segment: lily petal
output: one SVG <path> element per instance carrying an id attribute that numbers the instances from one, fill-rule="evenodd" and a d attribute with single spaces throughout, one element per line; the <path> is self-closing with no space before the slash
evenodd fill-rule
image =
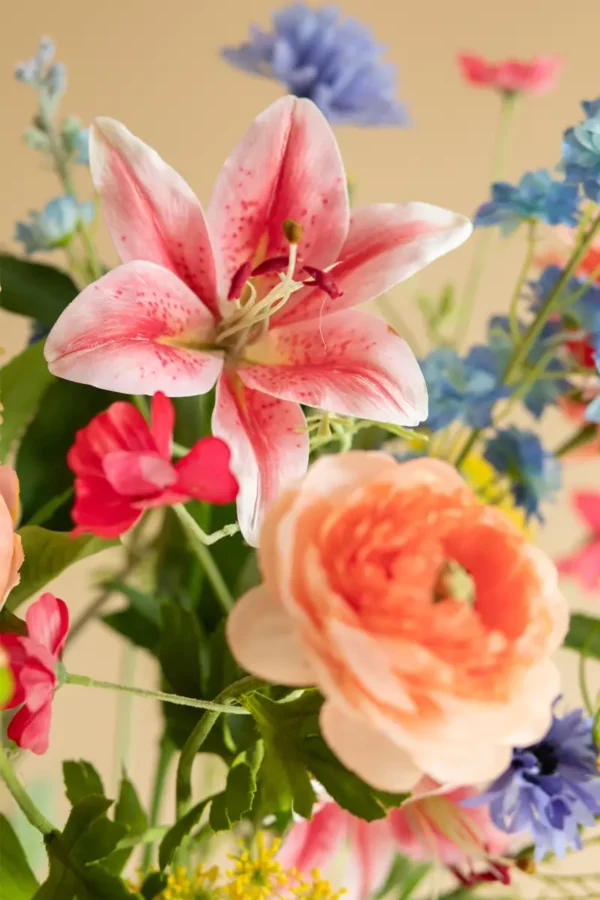
<path id="1" fill-rule="evenodd" d="M 250 544 L 256 545 L 260 523 L 265 507 L 278 496 L 284 485 L 301 477 L 308 467 L 309 441 L 304 415 L 299 405 L 274 398 L 245 386 L 236 373 L 224 373 L 218 383 L 212 423 L 213 434 L 223 439 L 229 446 L 232 456 L 231 469 L 239 484 L 238 517 L 242 534 Z"/>
<path id="2" fill-rule="evenodd" d="M 217 179 L 207 213 L 216 256 L 220 295 L 226 297 L 233 277 L 241 265 L 249 261 L 256 264 L 267 258 L 287 254 L 289 248 L 282 231 L 283 220 L 292 219 L 303 228 L 298 256 L 314 267 L 325 268 L 336 260 L 348 231 L 348 198 L 344 168 L 332 128 L 312 101 L 287 96 L 274 103 L 259 116 L 228 159 Z"/>
<path id="3" fill-rule="evenodd" d="M 222 366 L 221 354 L 186 348 L 181 343 L 211 342 L 214 328 L 213 316 L 192 291 L 178 278 L 166 269 L 151 262 L 137 261 L 120 266 L 83 290 L 59 317 L 46 342 L 45 354 L 51 372 L 59 377 L 105 389 L 132 394 L 152 394 L 161 390 L 168 396 L 187 396 L 205 393 L 213 386 Z"/>
<path id="4" fill-rule="evenodd" d="M 175 171 L 151 148 L 130 132 L 124 125 L 110 118 L 100 117 L 92 124 L 90 135 L 90 164 L 93 180 L 102 200 L 103 211 L 114 242 L 123 262 L 135 260 L 150 260 L 172 271 L 194 291 L 214 313 L 218 310 L 214 261 L 203 210 L 198 199 L 182 177 Z"/>
<path id="5" fill-rule="evenodd" d="M 302 820 L 294 822 L 277 857 L 284 869 L 294 869 L 303 874 L 308 874 L 315 869 L 322 871 L 332 862 L 348 835 L 352 816 L 333 802 L 325 802 L 317 810 L 310 820 Z"/>
<path id="6" fill-rule="evenodd" d="M 429 204 L 416 202 L 404 204 L 381 204 L 359 208 L 352 213 L 348 237 L 339 254 L 339 261 L 330 273 L 340 293 L 334 300 L 318 288 L 307 288 L 294 294 L 279 315 L 279 322 L 288 323 L 320 318 L 345 308 L 368 302 L 414 274 L 439 257 L 462 244 L 472 232 L 471 222 L 463 216 Z"/>
<path id="7" fill-rule="evenodd" d="M 425 382 L 418 364 L 408 345 L 391 330 L 383 320 L 360 311 L 346 311 L 323 319 L 319 326 L 313 321 L 273 328 L 261 342 L 250 347 L 251 360 L 262 364 L 245 366 L 239 373 L 245 384 L 285 400 L 290 400 L 343 415 L 348 415 L 401 425 L 415 425 L 427 417 L 427 394 Z"/>

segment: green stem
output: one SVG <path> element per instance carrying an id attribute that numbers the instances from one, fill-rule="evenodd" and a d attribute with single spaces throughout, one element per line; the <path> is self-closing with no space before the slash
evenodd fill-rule
<path id="1" fill-rule="evenodd" d="M 497 136 L 491 175 L 491 183 L 498 182 L 503 177 L 510 140 L 512 126 L 517 99 L 517 95 L 505 93 L 501 98 L 501 103 L 500 118 L 497 132 Z"/>
<path id="2" fill-rule="evenodd" d="M 219 531 L 211 534 L 206 534 L 193 517 L 182 504 L 176 504 L 172 508 L 186 532 L 190 546 L 200 562 L 208 578 L 217 597 L 226 613 L 230 611 L 234 604 L 234 600 L 227 585 L 208 548 L 209 545 L 226 536 L 236 533 L 238 529 L 237 524 L 225 527 Z"/>
<path id="3" fill-rule="evenodd" d="M 57 829 L 45 817 L 30 798 L 17 776 L 4 748 L 0 744 L 0 776 L 16 803 L 32 826 L 36 828 L 43 835 L 47 836 L 56 833 Z"/>
<path id="4" fill-rule="evenodd" d="M 574 434 L 557 447 L 554 452 L 554 456 L 559 458 L 567 453 L 584 445 L 596 439 L 598 435 L 598 426 L 591 423 L 585 425 Z"/>
<path id="5" fill-rule="evenodd" d="M 222 703 L 203 700 L 165 692 L 123 685 L 116 683 L 93 679 L 89 676 L 70 674 L 66 675 L 65 683 L 70 684 L 118 691 L 173 704 L 207 710 L 217 715 L 222 712 L 226 712 L 241 715 L 248 715 L 247 711 L 240 707 L 226 706 Z"/>
<path id="6" fill-rule="evenodd" d="M 230 708 L 225 704 L 236 698 L 265 686 L 265 681 L 249 676 L 233 683 L 219 694 L 213 706 L 220 706 L 220 711 L 206 711 L 203 715 L 188 738 L 181 752 L 178 764 L 176 779 L 176 789 L 177 819 L 186 813 L 191 794 L 191 777 L 193 764 L 196 756 L 217 721 L 221 711 L 228 712 L 234 711 L 235 707 Z"/>
<path id="7" fill-rule="evenodd" d="M 168 773 L 176 748 L 167 736 L 163 734 L 159 746 L 159 754 L 156 765 L 149 811 L 149 829 L 154 828 L 158 823 L 162 801 Z M 144 849 L 141 867 L 145 874 L 150 868 L 152 863 L 153 849 L 152 844 L 147 844 Z"/>
<path id="8" fill-rule="evenodd" d="M 519 301 L 535 254 L 536 238 L 536 224 L 533 220 L 527 223 L 527 247 L 525 256 L 511 299 L 509 311 L 509 319 L 510 329 L 514 342 L 518 341 L 520 337 L 518 318 L 518 311 Z"/>
<path id="9" fill-rule="evenodd" d="M 118 786 L 122 771 L 128 767 L 128 756 L 131 739 L 132 695 L 128 692 L 119 693 L 117 701 L 115 736 L 115 754 L 113 780 L 116 787 Z M 137 648 L 127 641 L 122 650 L 122 656 L 119 677 L 119 682 L 128 684 L 134 680 Z"/>

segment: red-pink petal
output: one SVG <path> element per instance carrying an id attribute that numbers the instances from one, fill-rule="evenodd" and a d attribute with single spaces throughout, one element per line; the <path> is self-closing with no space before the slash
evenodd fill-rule
<path id="1" fill-rule="evenodd" d="M 383 204 L 364 207 L 353 211 L 348 236 L 339 254 L 339 261 L 330 273 L 342 295 L 334 299 L 320 289 L 307 287 L 293 295 L 279 315 L 279 321 L 287 323 L 320 318 L 331 313 L 372 300 L 415 273 L 439 257 L 462 244 L 471 234 L 472 224 L 463 216 L 438 207 L 423 203 Z"/>
<path id="2" fill-rule="evenodd" d="M 346 237 L 348 226 L 348 204 L 346 178 L 338 147 L 331 128 L 312 101 L 286 96 L 262 112 L 227 160 L 217 179 L 207 214 L 217 261 L 220 296 L 227 297 L 232 279 L 241 266 L 249 260 L 258 265 L 263 259 L 287 254 L 288 246 L 281 231 L 284 220 L 290 218 L 301 225 L 303 234 L 299 247 L 299 257 L 320 269 L 334 262 Z"/>
<path id="3" fill-rule="evenodd" d="M 51 720 L 51 699 L 35 712 L 31 712 L 25 705 L 20 709 L 12 719 L 7 729 L 7 736 L 19 746 L 39 755 L 43 754 L 47 751 L 49 744 L 49 736 Z"/>
<path id="4" fill-rule="evenodd" d="M 583 588 L 591 592 L 597 592 L 600 585 L 600 540 L 593 540 L 569 554 L 554 561 L 560 574 L 572 576 L 578 580 Z"/>
<path id="5" fill-rule="evenodd" d="M 114 242 L 123 262 L 146 260 L 156 263 L 172 271 L 192 289 L 214 313 L 218 311 L 214 262 L 208 233 L 202 208 L 194 193 L 181 176 L 165 163 L 159 155 L 114 119 L 100 117 L 92 125 L 90 136 L 90 166 L 95 185 L 101 196 L 103 211 Z"/>
<path id="6" fill-rule="evenodd" d="M 239 492 L 237 501 L 239 522 L 242 533 L 248 542 L 255 545 L 264 508 L 279 494 L 284 484 L 297 479 L 305 473 L 308 464 L 309 442 L 304 416 L 298 404 L 276 399 L 245 386 L 235 374 L 224 373 L 219 380 L 212 422 L 212 434 L 225 440 L 231 451 L 231 468 L 239 484 Z"/>
<path id="7" fill-rule="evenodd" d="M 163 392 L 158 392 L 154 394 L 151 403 L 151 418 L 150 431 L 156 443 L 156 446 L 160 455 L 167 459 L 171 459 L 173 433 L 175 422 L 175 409 L 170 399 Z"/>
<path id="8" fill-rule="evenodd" d="M 594 533 L 600 535 L 600 493 L 596 492 L 580 491 L 573 494 L 573 502 L 575 507 L 586 523 Z"/>
<path id="9" fill-rule="evenodd" d="M 45 353 L 51 372 L 62 378 L 124 393 L 149 394 L 162 391 L 168 396 L 185 396 L 205 393 L 213 386 L 222 366 L 222 353 L 183 348 L 182 343 L 210 344 L 214 334 L 215 322 L 210 312 L 185 284 L 168 270 L 151 262 L 139 261 L 120 266 L 83 290 L 60 316 L 46 342 Z"/>
<path id="10" fill-rule="evenodd" d="M 67 459 L 69 466 L 76 475 L 85 476 L 104 477 L 103 461 L 107 454 L 119 451 L 134 451 L 142 453 L 157 452 L 157 446 L 144 418 L 137 408 L 131 403 L 121 401 L 113 404 L 105 411 L 94 417 L 87 426 L 77 432 L 74 445 L 70 448 Z"/>
<path id="11" fill-rule="evenodd" d="M 142 509 L 134 507 L 129 500 L 116 492 L 104 477 L 85 476 L 75 480 L 75 489 L 76 499 L 71 515 L 76 525 L 73 534 L 91 533 L 106 539 L 116 538 L 128 531 L 142 515 Z"/>
<path id="12" fill-rule="evenodd" d="M 238 494 L 238 484 L 230 469 L 231 455 L 228 445 L 221 439 L 214 437 L 206 437 L 196 443 L 187 455 L 182 458 L 176 463 L 175 468 L 178 479 L 176 487 L 189 498 L 194 498 L 208 503 L 225 504 L 234 502 Z"/>
<path id="13" fill-rule="evenodd" d="M 401 425 L 416 425 L 427 416 L 427 393 L 424 379 L 414 355 L 406 343 L 388 328 L 384 321 L 361 311 L 349 310 L 323 319 L 319 324 L 313 321 L 273 328 L 261 343 L 249 348 L 249 355 L 259 363 L 239 368 L 240 378 L 249 386 L 285 400 L 290 400 L 332 412 Z M 265 364 L 260 364 L 261 354 Z"/>
<path id="14" fill-rule="evenodd" d="M 146 496 L 150 496 L 175 484 L 177 477 L 174 467 L 170 462 L 155 454 L 146 454 L 128 451 L 116 451 L 106 455 L 103 460 L 103 470 L 109 483 L 117 493 L 126 497 L 139 498 Z"/>
<path id="15" fill-rule="evenodd" d="M 29 638 L 46 648 L 56 659 L 60 656 L 65 642 L 69 627 L 69 615 L 68 608 L 64 601 L 47 592 L 43 595 L 28 608 L 26 616 Z"/>

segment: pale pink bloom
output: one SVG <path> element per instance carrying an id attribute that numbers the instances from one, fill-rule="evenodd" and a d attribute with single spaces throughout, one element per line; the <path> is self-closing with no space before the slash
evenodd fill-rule
<path id="1" fill-rule="evenodd" d="M 541 94 L 549 92 L 555 87 L 557 79 L 564 62 L 557 57 L 549 56 L 538 57 L 528 61 L 511 59 L 497 63 L 492 63 L 479 56 L 468 54 L 459 54 L 458 59 L 459 65 L 466 80 L 473 85 L 488 87 L 510 94 L 522 93 Z"/>
<path id="2" fill-rule="evenodd" d="M 600 493 L 582 491 L 574 494 L 573 503 L 580 516 L 588 528 L 588 534 L 583 544 L 576 550 L 556 560 L 558 571 L 562 574 L 576 578 L 583 588 L 591 592 L 597 593 L 600 587 Z"/>
<path id="3" fill-rule="evenodd" d="M 19 581 L 19 570 L 23 562 L 23 553 L 21 539 L 14 530 L 18 515 L 19 497 L 19 486 L 17 476 L 13 469 L 8 466 L 0 466 L 0 609 L 10 591 Z"/>
<path id="4" fill-rule="evenodd" d="M 373 205 L 349 212 L 345 172 L 332 129 L 311 101 L 285 96 L 260 115 L 218 175 L 206 217 L 190 187 L 157 154 L 115 120 L 101 118 L 93 125 L 90 142 L 91 169 L 111 234 L 124 264 L 85 289 L 60 317 L 45 345 L 50 371 L 61 377 L 124 393 L 181 396 L 206 393 L 218 382 L 212 429 L 231 447 L 233 471 L 240 485 L 238 508 L 242 532 L 254 542 L 262 508 L 277 495 L 283 482 L 301 476 L 307 468 L 309 441 L 300 404 L 399 425 L 415 425 L 427 416 L 426 388 L 418 365 L 408 345 L 376 317 L 350 309 L 379 295 L 468 238 L 472 225 L 462 216 L 423 203 Z"/>
<path id="5" fill-rule="evenodd" d="M 319 719 L 325 740 L 347 767 L 377 788 L 393 791 L 411 790 L 425 773 L 448 787 L 495 778 L 509 765 L 513 746 L 533 743 L 546 733 L 561 680 L 551 657 L 567 632 L 568 604 L 558 591 L 556 570 L 550 560 L 498 509 L 482 505 L 450 465 L 428 458 L 399 463 L 383 453 L 353 452 L 319 458 L 302 482 L 287 491 L 269 508 L 260 534 L 259 557 L 264 583 L 240 599 L 227 620 L 227 638 L 236 660 L 248 671 L 276 683 L 293 686 L 316 685 L 326 698 Z M 457 564 L 470 574 L 471 596 L 466 597 L 452 575 Z"/>

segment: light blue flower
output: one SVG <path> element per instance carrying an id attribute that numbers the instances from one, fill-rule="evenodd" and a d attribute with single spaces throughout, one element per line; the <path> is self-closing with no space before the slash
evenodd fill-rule
<path id="1" fill-rule="evenodd" d="M 89 128 L 83 128 L 74 136 L 75 161 L 76 163 L 89 166 Z"/>
<path id="2" fill-rule="evenodd" d="M 30 222 L 18 222 L 16 226 L 15 239 L 23 244 L 26 253 L 30 254 L 37 251 L 51 249 L 68 244 L 80 220 L 87 224 L 92 221 L 95 213 L 95 206 L 92 201 L 78 204 L 73 197 L 67 195 L 50 200 L 42 212 L 29 211 Z"/>
<path id="3" fill-rule="evenodd" d="M 382 61 L 383 47 L 375 42 L 369 29 L 354 19 L 340 20 L 338 10 L 332 6 L 314 9 L 303 3 L 294 3 L 273 14 L 273 28 L 268 33 L 255 26 L 250 29 L 250 40 L 237 47 L 223 48 L 223 57 L 240 69 L 270 78 L 283 84 L 289 93 L 313 100 L 331 123 L 363 125 L 408 125 L 408 118 L 405 108 L 396 98 L 396 67 Z"/>
<path id="4" fill-rule="evenodd" d="M 564 171 L 567 182 L 574 185 L 582 185 L 585 195 L 596 202 L 600 202 L 600 98 L 593 101 L 586 101 L 582 104 L 586 117 L 585 121 L 565 131 L 563 139 L 563 152 L 560 166 Z"/>
<path id="5" fill-rule="evenodd" d="M 562 296 L 562 302 L 558 308 L 573 324 L 590 333 L 600 333 L 600 285 L 594 283 L 586 284 L 585 278 L 571 277 L 561 292 Z M 559 266 L 551 265 L 544 270 L 537 281 L 532 284 L 534 296 L 533 310 L 538 311 L 540 304 L 544 301 L 564 272 Z"/>
<path id="6" fill-rule="evenodd" d="M 46 114 L 51 114 L 66 89 L 67 83 L 66 69 L 63 63 L 58 62 L 52 63 L 55 51 L 55 43 L 49 38 L 41 38 L 37 52 L 32 58 L 17 65 L 15 71 L 15 75 L 18 80 L 33 87 L 39 94 L 42 109 Z"/>
<path id="7" fill-rule="evenodd" d="M 579 194 L 577 186 L 554 180 L 546 170 L 525 173 L 516 187 L 503 181 L 492 184 L 492 199 L 479 207 L 474 218 L 474 226 L 481 227 L 499 225 L 503 234 L 510 234 L 524 221 L 542 221 L 552 225 L 562 224 L 575 225 L 578 218 Z"/>
<path id="8" fill-rule="evenodd" d="M 561 481 L 561 469 L 558 460 L 551 454 L 544 450 L 539 438 L 535 433 L 512 427 L 498 432 L 488 443 L 484 455 L 485 459 L 500 473 L 509 476 L 511 483 L 511 490 L 516 504 L 524 509 L 528 517 L 535 515 L 539 520 L 544 521 L 539 509 L 541 502 L 552 498 L 555 492 L 559 489 Z"/>

